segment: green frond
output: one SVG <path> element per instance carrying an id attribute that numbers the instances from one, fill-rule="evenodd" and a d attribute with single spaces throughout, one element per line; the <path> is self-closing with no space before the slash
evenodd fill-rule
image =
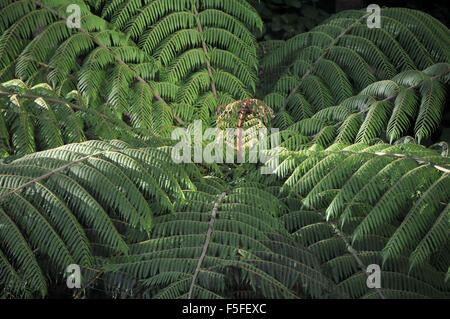
<path id="1" fill-rule="evenodd" d="M 393 146 L 385 143 L 372 146 L 356 144 L 347 147 L 331 147 L 322 151 L 304 150 L 291 153 L 292 162 L 287 170 L 282 167 L 285 183 L 283 187 L 297 203 L 294 209 L 281 217 L 287 228 L 303 245 L 308 246 L 324 263 L 323 267 L 330 270 L 339 287 L 353 298 L 379 297 L 389 298 L 391 289 L 397 292 L 397 297 L 410 294 L 430 298 L 443 298 L 448 292 L 448 287 L 443 281 L 448 268 L 437 260 L 448 260 L 448 204 L 448 158 L 442 157 L 436 152 L 415 144 L 400 144 Z M 375 264 L 382 266 L 382 271 L 387 277 L 379 292 L 370 293 L 364 284 L 366 277 L 354 255 L 358 256 L 364 265 Z M 281 162 L 285 167 L 287 162 Z"/>
<path id="2" fill-rule="evenodd" d="M 258 41 L 264 26 L 253 0 L 48 0 L 1 0 L 0 5 L 0 298 L 46 298 L 63 286 L 68 264 L 80 265 L 83 285 L 74 298 L 92 296 L 146 298 L 282 298 L 286 299 L 377 298 L 448 298 L 450 294 L 450 188 L 447 131 L 446 90 L 450 80 L 450 41 L 448 27 L 424 12 L 403 8 L 381 8 L 381 28 L 367 28 L 367 10 L 342 11 L 290 39 Z M 191 154 L 187 163 L 176 163 L 172 153 L 179 144 L 172 137 L 174 129 L 184 129 L 188 135 L 196 134 L 196 120 L 202 120 L 202 134 L 211 128 L 228 129 L 242 128 L 246 161 L 254 149 L 260 156 L 260 163 L 198 163 Z M 66 8 L 74 3 L 80 7 L 81 28 L 68 28 Z M 381 268 L 381 288 L 368 288 L 368 266 L 375 264 Z M 256 144 L 263 130 L 270 131 L 271 150 Z M 221 148 L 238 150 L 236 134 Z M 218 141 L 201 141 L 203 151 Z M 190 152 L 198 147 L 196 140 L 187 146 Z M 272 169 L 274 174 L 261 174 L 261 168 Z M 267 162 L 261 155 L 272 155 Z"/>
<path id="3" fill-rule="evenodd" d="M 299 245 L 280 234 L 270 234 L 276 231 L 283 233 L 273 214 L 266 213 L 265 205 L 270 205 L 270 210 L 283 206 L 278 200 L 258 187 L 244 187 L 223 191 L 221 196 L 215 195 L 216 189 L 209 193 L 186 193 L 186 197 L 191 198 L 184 213 L 182 205 L 179 213 L 157 217 L 151 240 L 133 246 L 132 261 L 123 257 L 116 258 L 114 263 L 107 267 L 107 271 L 122 271 L 138 279 L 136 290 L 141 286 L 146 290 L 145 295 L 156 298 L 213 298 L 233 297 L 233 292 L 227 291 L 226 287 L 230 284 L 231 274 L 241 279 L 243 284 L 256 295 L 277 298 L 283 297 L 296 298 L 296 283 L 302 285 L 315 296 L 338 293 L 333 283 L 323 275 L 314 256 Z M 258 196 L 258 201 L 265 201 L 259 206 L 246 205 L 250 196 Z M 292 260 L 302 260 L 296 267 L 291 266 Z M 202 247 L 207 247 L 205 258 L 201 257 Z M 198 276 L 196 281 L 194 275 L 199 269 Z"/>
<path id="4" fill-rule="evenodd" d="M 420 143 L 422 139 L 431 135 L 440 121 L 442 111 L 442 107 L 445 97 L 444 89 L 438 80 L 429 79 L 424 81 L 423 85 L 421 87 L 421 93 L 422 97 L 415 127 L 415 133 L 419 143 Z"/>
<path id="5" fill-rule="evenodd" d="M 441 24 L 432 18 L 427 18 L 428 25 L 419 19 L 417 11 L 400 8 L 394 9 L 386 8 L 382 10 L 381 28 L 368 28 L 362 20 L 365 13 L 361 11 L 343 14 L 336 14 L 309 32 L 300 34 L 278 45 L 276 49 L 263 56 L 264 79 L 269 82 L 263 85 L 271 91 L 263 93 L 268 95 L 275 94 L 280 95 L 274 103 L 282 104 L 281 111 L 286 108 L 288 99 L 300 90 L 308 101 L 314 108 L 314 113 L 337 104 L 342 104 L 346 99 L 351 98 L 355 91 L 378 98 L 391 92 L 390 85 L 416 88 L 419 84 L 403 77 L 419 76 L 416 80 L 422 81 L 427 78 L 426 71 L 415 75 L 412 70 L 423 70 L 440 63 L 448 63 L 448 54 L 449 45 L 446 35 L 449 31 Z M 420 124 L 416 121 L 416 138 L 421 142 L 433 132 L 440 120 L 440 107 L 436 106 L 442 101 L 442 93 L 437 84 L 433 86 L 437 93 L 431 94 L 434 98 L 423 98 L 427 107 L 422 108 L 428 117 L 425 125 L 419 116 Z M 389 129 L 386 134 L 390 142 L 394 142 L 406 132 L 411 117 L 407 106 L 397 107 L 390 121 Z M 380 123 L 392 114 L 379 107 L 381 113 L 376 112 Z M 370 139 L 381 133 L 381 126 L 376 129 L 370 128 Z M 281 74 L 276 77 L 267 76 L 276 70 Z M 360 133 L 356 141 L 368 141 Z M 422 95 L 426 95 L 431 88 L 422 88 Z M 409 111 L 413 109 L 411 96 L 408 103 Z M 447 81 L 447 75 L 441 74 L 442 80 Z M 423 82 L 421 87 L 431 86 Z M 422 26 L 425 32 L 418 32 Z M 429 104 L 434 105 L 427 111 Z"/>
<path id="6" fill-rule="evenodd" d="M 20 263 L 27 263 L 28 269 L 20 275 L 27 279 L 18 280 L 13 283 L 2 279 L 3 288 L 12 293 L 24 293 L 26 287 L 31 295 L 39 292 L 45 296 L 47 288 L 47 281 L 42 279 L 42 273 L 49 273 L 50 277 L 57 279 L 69 264 L 76 263 L 83 267 L 91 266 L 95 255 L 99 252 L 97 246 L 105 247 L 102 252 L 108 255 L 119 252 L 126 252 L 130 249 L 122 237 L 133 229 L 141 233 L 140 238 L 147 237 L 152 226 L 152 207 L 165 211 L 173 211 L 173 200 L 184 198 L 182 188 L 195 188 L 185 170 L 171 161 L 169 153 L 157 148 L 133 149 L 123 143 L 111 143 L 91 141 L 79 144 L 70 144 L 59 148 L 31 154 L 0 166 L 0 211 L 3 225 L 10 225 L 7 232 L 0 232 L 8 237 L 3 240 L 2 255 L 19 259 L 17 264 L 5 264 L 2 257 L 2 278 L 14 276 L 23 267 Z M 52 269 L 44 269 L 43 262 L 46 257 L 52 262 Z M 9 244 L 9 239 L 14 240 L 16 247 Z M 31 276 L 27 272 L 37 268 Z M 31 251 L 39 251 L 39 256 Z M 14 237 L 12 231 L 17 233 Z"/>

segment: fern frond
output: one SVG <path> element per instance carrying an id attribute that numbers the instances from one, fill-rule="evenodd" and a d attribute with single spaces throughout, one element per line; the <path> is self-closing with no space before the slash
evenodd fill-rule
<path id="1" fill-rule="evenodd" d="M 138 233 L 137 238 L 146 238 L 152 225 L 153 207 L 161 212 L 173 210 L 173 200 L 184 198 L 182 188 L 195 188 L 185 170 L 181 167 L 172 163 L 169 155 L 164 150 L 157 148 L 132 149 L 127 143 L 92 141 L 78 144 L 71 144 L 58 148 L 28 155 L 11 162 L 0 166 L 0 217 L 5 228 L 0 232 L 2 237 L 1 252 L 9 263 L 1 262 L 1 286 L 12 293 L 36 295 L 34 293 L 46 294 L 48 284 L 42 274 L 47 273 L 56 280 L 69 264 L 76 263 L 83 267 L 93 266 L 94 255 L 108 255 L 119 252 L 126 252 L 130 249 L 122 237 L 133 230 Z M 44 270 L 44 263 L 47 258 L 52 264 L 51 270 Z M 10 276 L 22 278 L 11 283 Z M 34 269 L 33 274 L 28 273 Z"/>

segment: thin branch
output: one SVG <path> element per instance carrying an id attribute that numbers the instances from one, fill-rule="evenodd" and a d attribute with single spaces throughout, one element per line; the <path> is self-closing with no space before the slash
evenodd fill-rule
<path id="1" fill-rule="evenodd" d="M 205 55 L 206 65 L 209 77 L 211 82 L 210 81 L 211 90 L 213 94 L 214 97 L 217 98 L 217 93 L 215 85 L 213 78 L 213 75 L 212 70 L 208 56 L 208 52 L 207 47 L 205 41 L 203 37 L 203 29 L 199 18 L 199 14 L 195 4 L 196 3 L 192 3 L 195 16 L 197 19 L 198 29 L 202 37 L 202 45 L 203 51 Z"/>
<path id="2" fill-rule="evenodd" d="M 447 70 L 447 71 L 439 75 L 433 76 L 428 79 L 433 80 L 446 76 L 450 73 L 450 69 Z M 414 85 L 410 86 L 405 89 L 405 91 L 412 89 L 415 89 L 422 85 L 422 84 L 425 79 L 422 80 L 422 81 Z M 400 93 L 401 92 L 399 92 L 395 94 L 382 100 L 384 102 L 389 101 L 396 98 Z"/>
<path id="3" fill-rule="evenodd" d="M 66 101 L 60 99 L 43 96 L 30 94 L 21 94 L 9 92 L 0 92 L 0 95 L 5 96 L 15 96 L 20 98 L 31 99 L 37 99 L 41 98 L 49 102 L 56 103 L 60 103 L 69 105 L 73 109 L 82 111 L 86 111 L 87 110 L 83 107 Z"/>
<path id="4" fill-rule="evenodd" d="M 190 299 L 192 298 L 192 294 L 197 278 L 199 274 L 202 263 L 206 255 L 207 250 L 210 242 L 211 235 L 213 230 L 213 226 L 215 222 L 218 207 L 223 199 L 226 195 L 226 192 L 222 192 L 220 196 L 218 198 L 215 203 L 211 214 L 211 218 L 206 236 L 205 242 L 203 246 L 203 249 L 193 276 L 187 298 Z"/>
<path id="5" fill-rule="evenodd" d="M 396 98 L 400 93 L 399 91 L 398 93 L 394 94 L 391 96 L 384 98 L 386 99 L 381 100 L 381 102 L 388 102 Z M 445 76 L 450 73 L 450 69 L 445 72 L 439 75 L 434 76 L 429 78 L 429 79 L 434 80 Z M 414 85 L 410 86 L 405 89 L 405 91 L 413 89 L 413 90 L 417 88 L 422 85 L 423 81 L 422 79 L 422 81 Z M 364 109 L 359 112 L 353 114 L 360 114 L 368 112 L 370 109 L 370 107 Z M 343 122 L 344 121 L 340 122 L 337 124 L 343 123 Z"/>
<path id="6" fill-rule="evenodd" d="M 98 271 L 97 275 L 93 278 L 86 284 L 84 288 L 80 289 L 78 293 L 74 296 L 74 299 L 79 299 L 83 291 L 84 290 L 94 283 L 96 281 L 101 278 L 105 271 L 106 270 L 103 269 L 99 270 L 95 270 Z M 121 256 L 122 254 L 122 252 L 119 252 L 117 255 L 117 257 Z M 119 288 L 120 289 L 119 287 L 115 287 L 115 288 Z M 92 287 L 91 288 L 92 290 Z"/>
<path id="7" fill-rule="evenodd" d="M 397 153 L 374 152 L 363 152 L 363 151 L 359 153 L 373 154 L 379 156 L 389 156 L 399 158 L 403 158 L 412 160 L 417 162 L 417 163 L 429 166 L 443 172 L 444 173 L 448 174 L 450 173 L 450 169 L 444 167 L 440 165 L 437 165 L 418 157 L 410 156 L 405 154 Z M 348 152 L 344 150 L 342 151 L 339 152 Z M 351 152 L 349 153 L 356 154 L 355 152 Z"/>

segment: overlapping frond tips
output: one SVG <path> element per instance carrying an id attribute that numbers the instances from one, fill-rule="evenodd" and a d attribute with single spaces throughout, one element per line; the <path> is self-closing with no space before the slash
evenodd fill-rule
<path id="1" fill-rule="evenodd" d="M 446 91 L 445 87 L 450 69 L 448 64 L 440 62 L 422 71 L 405 71 L 398 74 L 390 80 L 385 80 L 374 82 L 366 87 L 356 95 L 347 98 L 336 105 L 328 106 L 297 122 L 279 120 L 281 116 L 287 117 L 281 112 L 276 115 L 274 122 L 282 124 L 281 128 L 308 137 L 309 143 L 319 143 L 326 148 L 334 142 L 341 143 L 372 143 L 379 139 L 392 143 L 399 141 L 404 137 L 412 133 L 419 144 L 430 138 L 439 127 L 445 102 Z M 320 139 L 321 132 L 326 129 L 328 134 L 326 139 Z M 269 102 L 275 103 L 278 96 L 271 94 Z M 295 93 L 290 100 L 299 94 Z M 296 112 L 302 109 L 297 107 Z"/>

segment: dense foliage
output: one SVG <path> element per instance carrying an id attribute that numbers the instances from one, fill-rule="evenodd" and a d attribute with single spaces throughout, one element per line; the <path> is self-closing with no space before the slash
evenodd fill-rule
<path id="1" fill-rule="evenodd" d="M 382 8 L 381 29 L 366 27 L 367 11 L 343 11 L 285 40 L 256 41 L 264 26 L 256 8 L 259 1 L 227 0 L 84 0 L 0 0 L 0 298 L 27 298 L 54 296 L 56 292 L 74 297 L 175 298 L 450 298 L 450 163 L 447 140 L 436 141 L 436 133 L 441 129 L 450 75 L 450 33 L 446 26 L 424 12 L 402 8 Z M 174 163 L 171 154 L 176 142 L 170 139 L 175 128 L 182 127 L 189 133 L 195 131 L 194 121 L 200 119 L 202 127 L 280 128 L 279 161 L 270 160 L 264 164 Z M 82 289 L 65 289 L 66 267 L 71 264 L 81 265 L 83 277 Z M 368 289 L 366 267 L 374 263 L 382 268 L 382 288 Z M 75 3 L 81 8 L 81 28 L 67 28 L 68 6 Z M 260 174 L 261 165 L 273 169 L 274 174 Z"/>

